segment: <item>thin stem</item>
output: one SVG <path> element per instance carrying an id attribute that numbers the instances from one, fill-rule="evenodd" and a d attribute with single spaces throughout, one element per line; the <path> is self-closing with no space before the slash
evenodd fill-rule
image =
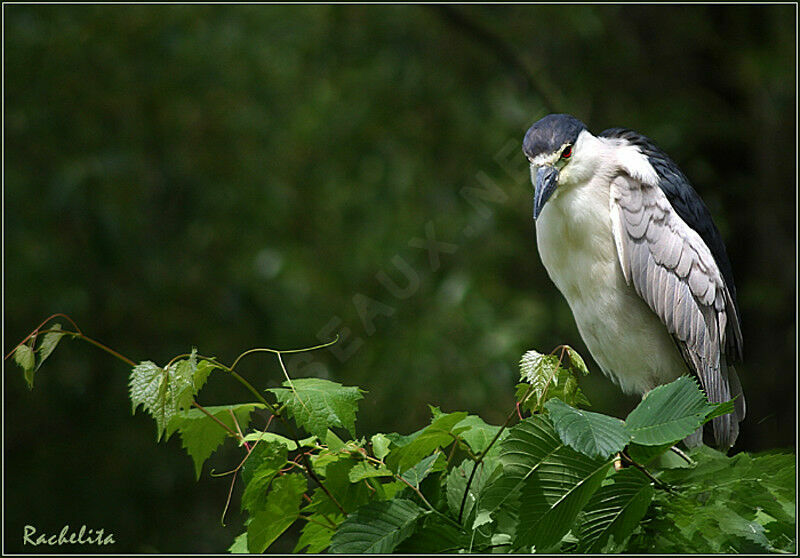
<path id="1" fill-rule="evenodd" d="M 620 452 L 620 455 L 623 460 L 636 468 L 644 474 L 654 483 L 659 487 L 671 493 L 675 493 L 674 489 L 667 484 L 653 476 L 644 466 L 636 462 L 629 456 L 623 452 Z"/>
<path id="2" fill-rule="evenodd" d="M 516 405 L 514 409 L 507 417 L 505 421 L 488 445 L 478 457 L 468 479 L 460 506 L 458 520 L 459 524 L 461 523 L 467 497 L 477 469 L 489 451 L 496 442 L 515 416 L 517 410 Z M 529 385 L 523 400 L 527 397 L 533 386 Z"/>
<path id="3" fill-rule="evenodd" d="M 4 360 L 7 360 L 16 350 L 19 346 L 27 342 L 30 338 L 42 333 L 40 330 L 45 324 L 58 317 L 64 318 L 72 324 L 78 334 L 82 334 L 79 327 L 77 325 L 68 315 L 61 313 L 57 313 L 50 316 L 43 321 L 21 341 L 5 356 Z M 69 333 L 68 331 L 63 333 Z"/>
<path id="4" fill-rule="evenodd" d="M 399 475 L 395 474 L 394 477 L 395 478 L 403 483 L 413 490 L 426 506 L 432 512 L 438 515 L 451 523 L 461 530 L 462 526 L 458 523 L 448 516 L 442 513 L 431 505 L 429 501 L 425 497 L 419 489 L 410 483 Z"/>
<path id="5" fill-rule="evenodd" d="M 93 345 L 133 367 L 137 365 L 134 361 L 122 355 L 116 351 L 99 342 L 80 333 L 74 334 L 73 332 L 73 336 L 79 337 L 81 339 L 88 342 Z"/>
<path id="6" fill-rule="evenodd" d="M 673 446 L 669 449 L 687 462 L 690 466 L 694 464 L 694 462 L 692 459 L 676 446 Z"/>
<path id="7" fill-rule="evenodd" d="M 232 437 L 239 439 L 243 439 L 243 436 L 235 432 L 228 426 L 198 403 L 194 400 L 191 405 L 197 408 L 218 424 L 229 433 Z"/>
<path id="8" fill-rule="evenodd" d="M 306 352 L 328 347 L 338 342 L 340 336 L 338 336 L 332 341 L 322 344 L 306 348 L 285 350 L 279 350 L 268 348 L 256 348 L 246 351 L 238 356 L 230 368 L 231 372 L 233 370 L 241 359 L 250 354 L 261 352 L 266 352 L 276 354 L 286 354 Z"/>
<path id="9" fill-rule="evenodd" d="M 232 409 L 228 408 L 228 412 L 236 428 L 236 430 L 242 443 L 245 447 L 248 452 L 250 447 L 245 438 L 235 414 Z"/>

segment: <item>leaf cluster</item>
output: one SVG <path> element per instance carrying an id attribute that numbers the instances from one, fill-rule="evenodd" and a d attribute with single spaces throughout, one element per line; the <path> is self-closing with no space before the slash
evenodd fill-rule
<path id="1" fill-rule="evenodd" d="M 241 509 L 247 513 L 246 530 L 235 538 L 229 550 L 234 553 L 264 553 L 296 521 L 302 525 L 295 551 L 343 553 L 570 552 L 588 553 L 795 552 L 795 455 L 786 452 L 729 456 L 702 446 L 678 459 L 669 449 L 714 417 L 733 411 L 733 402 L 710 404 L 694 379 L 686 376 L 652 390 L 624 420 L 585 410 L 588 403 L 577 384 L 577 374 L 586 374 L 586 365 L 572 348 L 564 346 L 548 356 L 531 350 L 522 357 L 516 407 L 503 425 L 492 425 L 466 412 L 445 412 L 432 405 L 430 422 L 412 434 L 386 433 L 357 436 L 356 421 L 363 390 L 319 378 L 287 379 L 281 386 L 265 390 L 272 403 L 231 369 L 194 351 L 160 367 L 149 360 L 133 366 L 128 387 L 134 411 L 140 406 L 155 419 L 158 440 L 178 432 L 200 478 L 204 462 L 230 437 L 244 451 L 241 463 L 231 472 L 232 482 L 242 482 Z M 235 377 L 257 397 L 258 401 L 203 408 L 196 399 L 210 373 L 217 370 Z M 13 355 L 31 384 L 33 371 L 50 355 L 62 333 L 54 327 L 34 350 L 36 338 L 16 349 Z M 267 419 L 265 426 L 252 427 L 254 413 Z"/>

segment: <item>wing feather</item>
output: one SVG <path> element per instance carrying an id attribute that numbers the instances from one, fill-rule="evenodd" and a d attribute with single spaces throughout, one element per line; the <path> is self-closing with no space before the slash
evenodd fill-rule
<path id="1" fill-rule="evenodd" d="M 745 407 L 740 385 L 733 368 L 728 366 L 726 355 L 728 324 L 739 322 L 730 292 L 711 252 L 698 234 L 686 224 L 672 207 L 660 188 L 643 183 L 623 173 L 612 182 L 610 203 L 618 256 L 627 280 L 660 318 L 674 339 L 689 368 L 697 375 L 710 401 L 721 402 L 738 395 L 735 417 L 726 416 L 714 418 L 714 434 L 717 445 L 728 448 L 738 436 L 738 423 L 744 416 Z"/>

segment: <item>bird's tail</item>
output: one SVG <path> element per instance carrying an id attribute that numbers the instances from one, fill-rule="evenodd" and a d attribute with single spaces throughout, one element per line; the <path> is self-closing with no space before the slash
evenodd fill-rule
<path id="1" fill-rule="evenodd" d="M 739 424 L 746 416 L 746 403 L 740 382 L 734 367 L 726 364 L 724 357 L 720 363 L 720 372 L 724 385 L 728 385 L 730 398 L 734 398 L 734 409 L 732 413 L 713 418 L 710 427 L 707 424 L 705 430 L 708 438 L 713 438 L 713 446 L 722 451 L 726 451 L 733 446 L 739 434 Z M 703 444 L 703 427 L 702 427 L 683 440 L 686 446 L 692 448 Z M 710 397 L 711 403 L 718 403 L 722 401 L 714 401 Z"/>

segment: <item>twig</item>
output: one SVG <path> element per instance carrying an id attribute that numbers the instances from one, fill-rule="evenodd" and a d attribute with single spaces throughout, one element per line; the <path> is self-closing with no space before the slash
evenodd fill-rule
<path id="1" fill-rule="evenodd" d="M 243 439 L 242 435 L 238 434 L 225 424 L 219 419 L 208 411 L 202 406 L 195 401 L 192 401 L 192 406 L 196 407 L 210 418 L 217 423 L 223 428 L 232 436 L 238 439 Z"/>
<path id="2" fill-rule="evenodd" d="M 623 451 L 619 454 L 623 460 L 636 468 L 644 474 L 654 483 L 661 488 L 671 493 L 676 493 L 674 489 L 670 486 L 662 481 L 653 476 L 644 466 L 636 462 L 629 456 Z"/>
<path id="3" fill-rule="evenodd" d="M 692 465 L 695 463 L 692 459 L 676 446 L 672 446 L 670 449 L 672 451 L 677 455 L 686 461 L 688 464 Z"/>

